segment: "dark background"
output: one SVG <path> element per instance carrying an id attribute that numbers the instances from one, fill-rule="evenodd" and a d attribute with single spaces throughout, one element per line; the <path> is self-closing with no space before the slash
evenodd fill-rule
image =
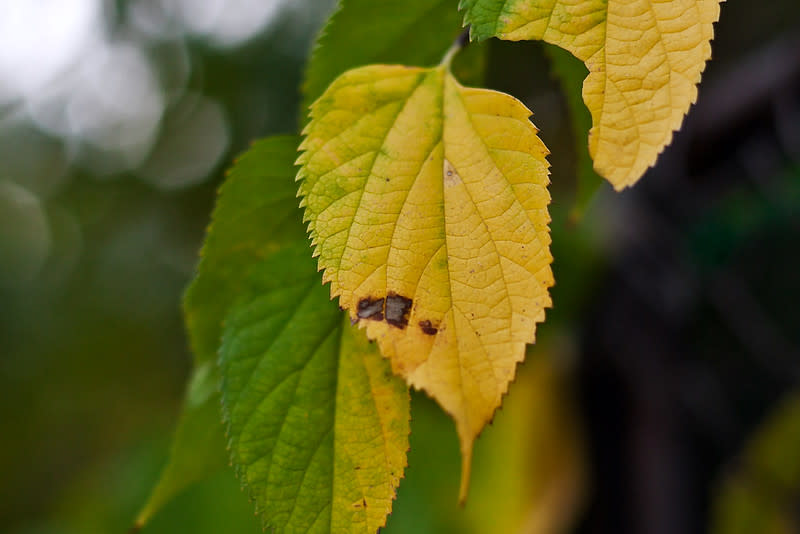
<path id="1" fill-rule="evenodd" d="M 164 462 L 190 364 L 180 313 L 180 295 L 189 279 L 223 170 L 253 138 L 295 130 L 302 70 L 314 35 L 332 6 L 328 0 L 244 2 L 160 0 L 119 1 L 71 0 L 61 5 L 75 17 L 90 5 L 98 11 L 82 26 L 51 5 L 49 10 L 0 1 L 0 37 L 0 531 L 17 534 L 125 532 Z M 524 392 L 541 384 L 520 377 L 495 425 L 482 435 L 475 458 L 494 478 L 477 471 L 470 504 L 463 511 L 455 506 L 458 466 L 457 445 L 451 423 L 425 398 L 414 396 L 410 463 L 388 531 L 397 532 L 500 532 L 512 508 L 488 508 L 491 492 L 521 500 L 537 498 L 537 491 L 521 490 L 536 473 L 502 468 L 519 451 L 551 461 L 539 448 L 527 448 L 523 424 L 533 425 L 545 439 L 579 442 L 586 461 L 567 455 L 568 467 L 542 478 L 548 484 L 562 475 L 580 487 L 558 505 L 576 533 L 704 533 L 715 520 L 715 500 L 726 480 L 744 470 L 742 448 L 776 405 L 797 386 L 800 375 L 800 68 L 800 4 L 795 0 L 725 2 L 697 103 L 670 147 L 636 187 L 619 194 L 601 183 L 580 222 L 566 220 L 576 193 L 575 135 L 564 98 L 540 43 L 488 43 L 487 84 L 526 101 L 551 153 L 553 192 L 554 309 L 540 332 L 543 353 L 531 349 L 523 376 L 549 358 L 559 362 L 554 396 L 544 400 Z M 176 499 L 143 532 L 259 532 L 252 508 L 230 473 L 223 472 Z M 789 517 L 786 532 L 800 532 L 800 487 L 777 487 L 756 472 L 751 477 Z M 576 410 L 548 421 L 532 403 L 563 398 Z M 514 509 L 521 518 L 529 512 L 525 502 Z M 581 432 L 564 432 L 576 420 Z"/>

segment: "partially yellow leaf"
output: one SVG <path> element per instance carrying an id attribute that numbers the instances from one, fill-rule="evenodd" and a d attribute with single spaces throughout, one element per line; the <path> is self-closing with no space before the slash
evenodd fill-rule
<path id="1" fill-rule="evenodd" d="M 531 112 L 515 98 L 498 92 L 462 87 L 444 66 L 428 69 L 379 65 L 350 70 L 338 78 L 313 106 L 299 157 L 302 202 L 323 277 L 353 320 L 365 325 L 368 336 L 378 342 L 384 356 L 390 358 L 394 372 L 406 378 L 409 384 L 429 392 L 456 421 L 463 457 L 462 500 L 466 493 L 473 441 L 498 407 L 529 342 L 534 342 L 535 324 L 544 320 L 544 309 L 552 304 L 547 290 L 552 284 L 548 205 L 549 201 L 547 151 L 530 119 Z"/>
<path id="2" fill-rule="evenodd" d="M 673 132 L 679 128 L 684 116 L 697 97 L 697 85 L 711 52 L 710 42 L 713 36 L 713 24 L 719 17 L 720 0 L 462 0 L 461 7 L 466 9 L 465 22 L 472 24 L 472 35 L 480 39 L 494 36 L 510 40 L 540 39 L 564 48 L 586 63 L 590 72 L 583 85 L 583 98 L 592 115 L 593 126 L 589 135 L 589 148 L 596 170 L 619 190 L 635 183 L 656 160 L 657 156 L 672 139 Z"/>

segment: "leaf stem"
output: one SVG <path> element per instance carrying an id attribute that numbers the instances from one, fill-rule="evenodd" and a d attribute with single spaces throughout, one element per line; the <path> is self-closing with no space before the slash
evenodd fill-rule
<path id="1" fill-rule="evenodd" d="M 440 65 L 449 69 L 455 55 L 469 43 L 470 26 L 467 26 L 461 34 L 456 39 L 441 60 Z"/>

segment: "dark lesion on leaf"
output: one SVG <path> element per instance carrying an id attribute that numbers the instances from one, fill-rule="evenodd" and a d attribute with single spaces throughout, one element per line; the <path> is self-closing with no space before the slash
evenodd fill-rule
<path id="1" fill-rule="evenodd" d="M 397 294 L 393 292 L 389 292 L 387 298 L 382 298 L 366 297 L 359 300 L 357 307 L 357 316 L 358 320 L 363 319 L 381 321 L 385 319 L 387 323 L 397 328 L 404 329 L 408 324 L 408 317 L 413 303 L 412 299 Z"/>
<path id="2" fill-rule="evenodd" d="M 438 328 L 432 324 L 430 320 L 419 321 L 419 325 L 423 333 L 430 335 L 436 335 L 438 331 Z"/>
<path id="3" fill-rule="evenodd" d="M 385 299 L 383 298 L 375 299 L 368 297 L 361 299 L 358 303 L 357 315 L 359 319 L 365 319 L 381 321 L 384 317 L 383 311 Z"/>
<path id="4" fill-rule="evenodd" d="M 387 323 L 398 328 L 403 329 L 408 325 L 408 315 L 413 303 L 412 299 L 393 293 L 389 293 L 386 299 L 386 309 L 385 311 Z"/>

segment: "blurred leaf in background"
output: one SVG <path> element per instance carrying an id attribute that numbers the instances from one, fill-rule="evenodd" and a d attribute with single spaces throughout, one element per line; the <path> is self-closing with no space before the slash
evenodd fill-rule
<path id="1" fill-rule="evenodd" d="M 455 508 L 459 479 L 458 441 L 452 423 L 431 400 L 420 394 L 413 396 L 411 442 L 406 477 L 401 483 L 396 504 L 385 533 L 456 533 L 489 534 L 500 532 L 525 533 L 568 532 L 575 522 L 588 487 L 588 479 L 583 431 L 576 409 L 575 384 L 571 382 L 572 349 L 554 336 L 548 340 L 546 335 L 522 365 L 502 407 L 476 443 L 470 495 L 463 509 Z"/>
<path id="2" fill-rule="evenodd" d="M 766 534 L 788 534 L 800 531 L 800 445 L 800 395 L 794 392 L 777 405 L 750 440 L 723 481 L 716 499 L 711 532 L 715 534 L 761 533 Z"/>

